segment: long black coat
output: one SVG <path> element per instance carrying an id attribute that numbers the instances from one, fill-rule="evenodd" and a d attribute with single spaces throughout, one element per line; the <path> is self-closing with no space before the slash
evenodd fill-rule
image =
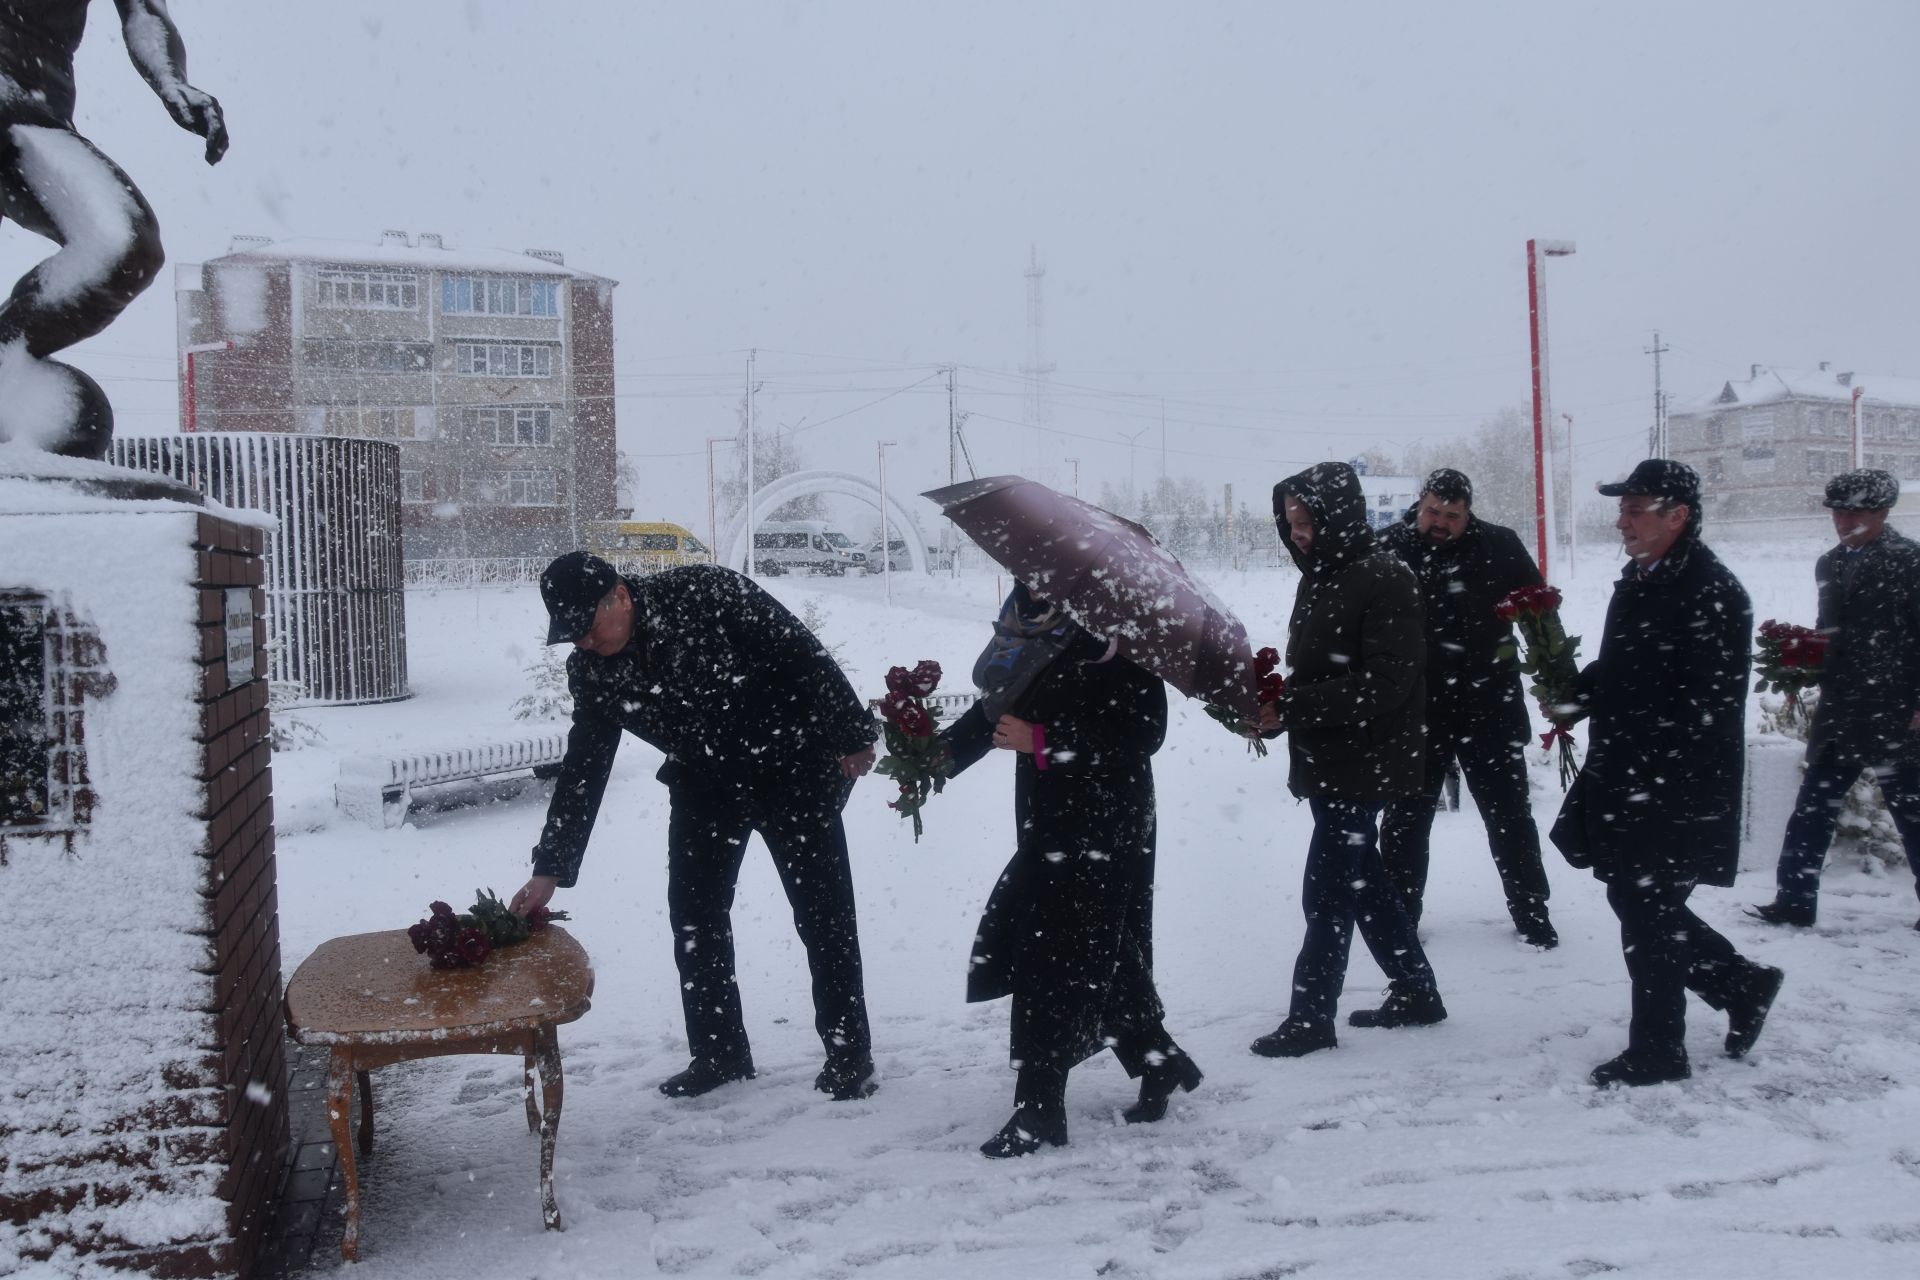
<path id="1" fill-rule="evenodd" d="M 1277 705 L 1290 745 L 1289 789 L 1298 797 L 1325 795 L 1372 802 L 1421 790 L 1424 753 L 1426 643 L 1420 594 L 1412 572 L 1376 539 L 1366 524 L 1365 499 L 1351 466 L 1322 462 L 1275 485 L 1273 502 L 1281 539 L 1302 572 L 1289 625 L 1287 688 Z M 1283 503 L 1290 494 L 1314 516 L 1315 536 L 1311 554 L 1302 554 L 1287 534 Z"/>
<path id="2" fill-rule="evenodd" d="M 1058 1059 L 1070 1065 L 1100 1050 L 1103 1034 L 1157 1022 L 1163 1012 L 1150 982 L 1156 809 L 1150 759 L 1164 739 L 1168 707 L 1163 682 L 1121 657 L 1095 663 L 1105 644 L 1089 643 L 1071 647 L 1042 673 L 1008 713 L 1043 726 L 1048 767 L 1040 769 L 1033 754 L 1018 753 L 1013 769 L 1017 848 L 992 891 L 978 927 L 967 980 L 969 1002 L 1015 995 L 1010 1055 L 1016 1060 Z M 989 753 L 993 728 L 977 704 L 943 732 L 958 774 Z"/>
<path id="3" fill-rule="evenodd" d="M 1429 720 L 1457 723 L 1501 714 L 1523 697 L 1511 623 L 1499 619 L 1494 606 L 1512 591 L 1544 582 L 1534 561 L 1515 531 L 1471 517 L 1462 533 L 1448 544 L 1436 546 L 1418 533 L 1415 511 L 1409 511 L 1403 520 L 1381 534 L 1382 543 L 1409 566 L 1419 583 L 1425 618 L 1427 650 L 1426 682 Z"/>
<path id="4" fill-rule="evenodd" d="M 1853 554 L 1837 546 L 1820 557 L 1815 572 L 1818 594 L 1818 627 L 1830 635 L 1819 698 L 1809 736 L 1809 759 L 1862 767 L 1888 762 L 1915 753 L 1916 741 L 1908 727 L 1913 712 L 1920 707 L 1920 546 L 1888 527 L 1878 539 Z"/>
<path id="5" fill-rule="evenodd" d="M 719 566 L 693 565 L 624 581 L 634 601 L 634 636 L 625 650 L 608 657 L 576 649 L 566 665 L 574 709 L 565 755 L 534 860 L 534 874 L 555 875 L 563 888 L 574 885 L 623 729 L 661 749 L 666 758 L 656 777 L 677 789 L 792 799 L 814 795 L 838 809 L 847 795 L 836 761 L 867 747 L 878 735 L 872 716 L 819 640 L 783 606 L 745 576 Z"/>
<path id="6" fill-rule="evenodd" d="M 1578 700 L 1590 722 L 1585 760 L 1551 832 L 1552 841 L 1575 867 L 1591 868 L 1602 881 L 1628 876 L 1731 886 L 1737 871 L 1744 775 L 1745 705 L 1753 628 L 1750 601 L 1739 581 L 1706 545 L 1684 537 L 1647 576 L 1630 563 L 1615 585 L 1596 658 L 1579 673 Z"/>

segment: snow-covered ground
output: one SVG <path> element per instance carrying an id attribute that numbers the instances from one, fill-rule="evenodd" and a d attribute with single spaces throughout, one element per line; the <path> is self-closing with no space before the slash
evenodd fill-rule
<path id="1" fill-rule="evenodd" d="M 1690 1082 L 1598 1094 L 1586 1072 L 1623 1047 L 1628 996 L 1615 925 L 1598 884 L 1547 853 L 1562 947 L 1538 954 L 1513 936 L 1475 814 L 1440 815 L 1423 933 L 1452 1017 L 1434 1029 L 1342 1031 L 1339 1049 L 1291 1062 L 1253 1057 L 1246 1045 L 1278 1022 L 1301 926 L 1298 883 L 1310 819 L 1284 792 L 1285 752 L 1261 761 L 1177 696 L 1168 741 L 1156 764 L 1162 804 L 1155 957 L 1170 1028 L 1208 1074 L 1157 1126 L 1118 1122 L 1135 1089 L 1107 1056 L 1075 1072 L 1069 1091 L 1071 1145 L 1019 1161 L 987 1162 L 975 1150 L 1011 1110 L 1005 1006 L 962 1003 L 964 967 L 977 912 L 1012 843 L 1010 761 L 986 761 L 929 806 L 926 838 L 916 846 L 877 779 L 861 783 L 847 811 L 881 1087 L 868 1101 L 834 1104 L 810 1087 L 819 1063 L 802 954 L 769 861 L 749 853 L 735 911 L 741 984 L 760 1077 L 691 1101 L 666 1101 L 652 1087 L 685 1063 L 664 904 L 666 797 L 645 744 L 625 742 L 578 888 L 558 895 L 598 973 L 593 1012 L 562 1032 L 568 1086 L 556 1165 L 565 1232 L 543 1232 L 514 1061 L 456 1057 L 382 1071 L 381 1146 L 364 1168 L 363 1277 L 700 1275 L 930 1277 L 1629 1276 L 1910 1275 L 1920 1254 L 1920 915 L 1908 872 L 1873 875 L 1848 858 L 1829 869 L 1818 930 L 1779 932 L 1746 919 L 1739 906 L 1769 897 L 1778 829 L 1758 831 L 1737 889 L 1700 891 L 1694 905 L 1746 953 L 1787 970 L 1786 987 L 1755 1053 L 1739 1063 L 1721 1056 L 1722 1017 L 1690 1005 Z M 329 935 L 410 925 L 436 897 L 465 906 L 476 887 L 518 887 L 544 812 L 543 794 L 416 816 L 385 833 L 352 824 L 331 808 L 333 771 L 344 754 L 525 728 L 510 718 L 544 627 L 537 592 L 529 588 L 410 595 L 411 701 L 304 713 L 325 739 L 275 759 L 283 949 L 288 973 Z M 878 693 L 886 666 L 936 658 L 961 688 L 1006 582 L 895 577 L 890 609 L 878 580 L 777 579 L 767 585 L 798 612 L 810 602 L 858 689 Z M 1754 594 L 1756 617 L 1812 622 L 1811 562 L 1819 546 L 1721 547 Z M 1273 570 L 1209 578 L 1259 643 L 1282 643 L 1293 573 Z M 1597 548 L 1561 584 L 1571 631 L 1595 636 L 1618 559 Z M 1342 1010 L 1374 1002 L 1384 980 L 1357 944 Z M 1536 814 L 1544 832 L 1561 796 L 1543 757 L 1535 771 Z"/>

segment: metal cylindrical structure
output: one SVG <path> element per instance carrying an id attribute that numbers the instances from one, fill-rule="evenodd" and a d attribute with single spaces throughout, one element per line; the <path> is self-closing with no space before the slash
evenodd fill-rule
<path id="1" fill-rule="evenodd" d="M 109 459 L 120 465 L 170 476 L 231 507 L 259 509 L 276 517 L 279 525 L 265 539 L 270 680 L 298 687 L 302 704 L 347 704 L 394 700 L 408 697 L 398 445 L 380 440 L 254 432 L 115 438 Z"/>

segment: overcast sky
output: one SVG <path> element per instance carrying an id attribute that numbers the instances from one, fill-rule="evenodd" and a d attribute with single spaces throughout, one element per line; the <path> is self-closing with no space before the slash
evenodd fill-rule
<path id="1" fill-rule="evenodd" d="M 111 4 L 97 4 L 80 62 L 80 128 L 130 172 L 158 211 L 172 263 L 219 255 L 233 233 L 376 240 L 384 227 L 442 232 L 452 245 L 559 248 L 571 264 L 617 279 L 619 438 L 642 472 L 638 510 L 705 527 L 704 437 L 732 432 L 748 348 L 759 348 L 760 413 L 797 429 L 810 463 L 872 473 L 877 439 L 897 439 L 889 483 L 920 488 L 946 480 L 944 362 L 958 363 L 959 402 L 979 472 L 1038 471 L 1064 485 L 1063 458 L 1081 458 L 1083 490 L 1158 474 L 1164 399 L 1168 469 L 1261 501 L 1273 479 L 1313 459 L 1459 433 L 1529 394 L 1524 245 L 1529 237 L 1576 240 L 1578 253 L 1551 266 L 1553 409 L 1574 416 L 1583 487 L 1639 457 L 1652 411 L 1651 333 L 1668 340 L 1667 388 L 1681 398 L 1709 393 L 1756 362 L 1920 375 L 1920 178 L 1913 123 L 1920 118 L 1920 6 L 1912 3 L 1295 4 L 774 4 L 444 0 L 174 0 L 194 82 L 221 99 L 234 137 L 228 159 L 209 170 L 127 64 Z M 172 274 L 76 357 L 116 398 L 124 434 L 173 429 Z M 1028 342 L 1025 268 L 1033 245 L 1044 263 L 1053 435 L 1021 427 Z M 11 223 L 0 228 L 0 268 L 17 275 L 44 249 Z"/>

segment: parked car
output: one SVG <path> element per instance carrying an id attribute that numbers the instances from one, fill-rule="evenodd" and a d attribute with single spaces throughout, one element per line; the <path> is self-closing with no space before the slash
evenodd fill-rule
<path id="1" fill-rule="evenodd" d="M 880 573 L 889 568 L 895 572 L 912 570 L 912 561 L 904 539 L 890 539 L 887 544 L 886 556 L 883 562 L 881 544 L 876 540 L 865 551 L 867 571 L 871 573 Z"/>
<path id="2" fill-rule="evenodd" d="M 589 549 L 627 572 L 647 573 L 688 564 L 705 563 L 712 559 L 712 554 L 702 541 L 684 527 L 671 522 L 597 521 L 588 524 L 585 530 Z"/>
<path id="3" fill-rule="evenodd" d="M 808 572 L 837 576 L 865 570 L 866 554 L 855 549 L 850 539 L 823 521 L 770 521 L 760 525 L 754 535 L 754 558 L 758 571 L 771 576 L 789 572 Z"/>

